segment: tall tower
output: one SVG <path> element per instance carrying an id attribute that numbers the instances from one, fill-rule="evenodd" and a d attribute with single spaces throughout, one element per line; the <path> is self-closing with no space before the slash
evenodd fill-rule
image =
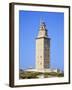
<path id="1" fill-rule="evenodd" d="M 36 39 L 36 68 L 37 70 L 41 70 L 48 69 L 50 66 L 50 38 L 48 38 L 47 30 L 46 27 L 45 22 L 41 22 L 40 25 L 39 31 L 38 35 Z"/>

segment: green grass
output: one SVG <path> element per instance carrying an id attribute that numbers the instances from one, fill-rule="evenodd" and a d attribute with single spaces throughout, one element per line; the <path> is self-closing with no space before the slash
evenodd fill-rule
<path id="1" fill-rule="evenodd" d="M 51 76 L 54 77 L 63 77 L 65 75 L 62 73 L 56 72 L 46 73 L 48 72 L 44 73 L 45 77 Z"/>
<path id="2" fill-rule="evenodd" d="M 20 78 L 24 79 L 27 78 L 25 79 L 30 78 L 37 78 L 37 74 L 38 75 L 42 74 L 38 72 L 32 72 L 26 71 L 21 73 L 20 74 Z"/>
<path id="3" fill-rule="evenodd" d="M 27 79 L 36 78 L 40 78 L 37 76 L 44 75 L 44 78 L 55 77 L 63 77 L 65 75 L 63 73 L 55 72 L 49 72 L 51 73 L 47 72 L 42 73 L 40 72 L 28 71 L 20 71 L 19 76 L 20 79 Z"/>

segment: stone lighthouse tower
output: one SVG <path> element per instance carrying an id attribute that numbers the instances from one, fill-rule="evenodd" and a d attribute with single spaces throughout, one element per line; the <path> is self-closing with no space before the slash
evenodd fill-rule
<path id="1" fill-rule="evenodd" d="M 50 65 L 50 38 L 48 38 L 47 30 L 46 27 L 45 22 L 41 22 L 40 25 L 38 35 L 36 39 L 36 69 L 38 70 L 42 70 L 49 69 Z"/>

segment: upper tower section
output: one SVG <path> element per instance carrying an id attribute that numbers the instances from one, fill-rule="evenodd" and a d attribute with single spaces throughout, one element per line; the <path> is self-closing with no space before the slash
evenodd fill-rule
<path id="1" fill-rule="evenodd" d="M 46 26 L 45 22 L 40 22 L 40 24 L 38 36 L 37 38 L 44 37 L 48 38 L 48 36 Z"/>

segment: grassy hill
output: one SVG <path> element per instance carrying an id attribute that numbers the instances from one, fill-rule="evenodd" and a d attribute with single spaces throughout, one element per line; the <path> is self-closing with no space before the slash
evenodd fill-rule
<path id="1" fill-rule="evenodd" d="M 64 75 L 64 73 L 56 72 L 40 72 L 30 71 L 26 71 L 20 70 L 19 77 L 21 79 L 27 79 L 38 78 L 45 77 L 43 78 L 56 77 L 63 77 Z"/>

